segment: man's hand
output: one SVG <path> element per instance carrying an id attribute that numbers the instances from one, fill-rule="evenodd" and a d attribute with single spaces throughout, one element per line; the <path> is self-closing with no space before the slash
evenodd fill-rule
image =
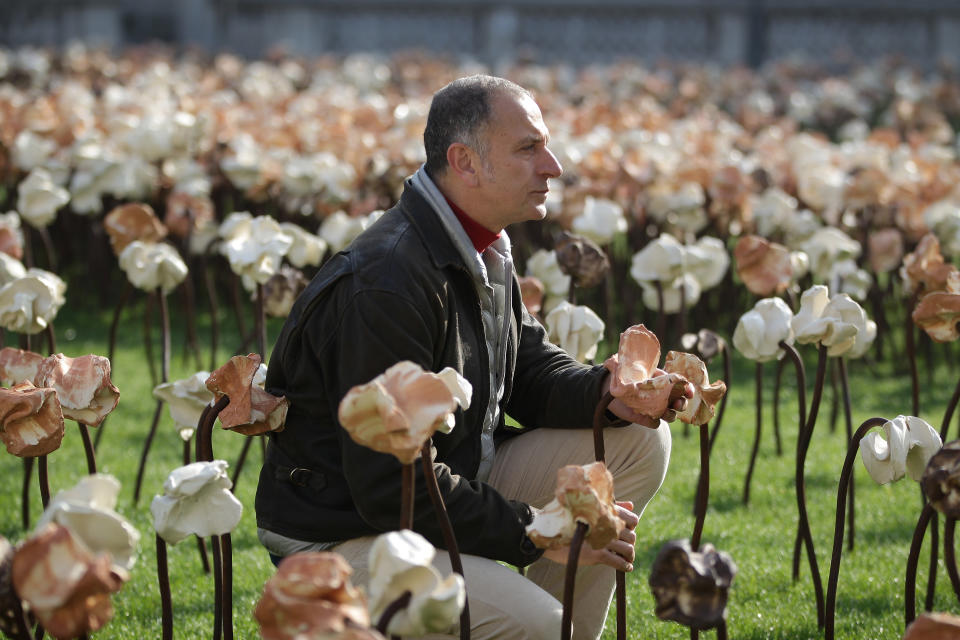
<path id="1" fill-rule="evenodd" d="M 625 525 L 618 538 L 612 541 L 602 549 L 594 549 L 586 542 L 582 545 L 578 559 L 578 566 L 605 564 L 619 570 L 628 572 L 633 570 L 633 561 L 635 557 L 635 546 L 636 538 L 635 529 L 639 521 L 639 516 L 632 512 L 633 503 L 628 501 L 616 502 L 617 513 Z M 566 564 L 569 557 L 569 545 L 559 548 L 549 550 L 544 553 L 544 557 L 560 564 Z"/>
<path id="2" fill-rule="evenodd" d="M 658 428 L 660 421 L 660 417 L 652 417 L 632 409 L 615 397 L 608 406 L 608 410 L 619 418 L 650 428 Z M 682 391 L 682 395 L 671 395 L 668 413 L 672 410 L 680 413 L 685 408 L 687 400 L 693 397 L 695 390 L 692 383 L 687 382 Z M 609 390 L 611 373 L 604 378 L 601 393 L 602 398 Z M 662 375 L 667 374 L 664 370 L 657 368 L 654 375 Z"/>

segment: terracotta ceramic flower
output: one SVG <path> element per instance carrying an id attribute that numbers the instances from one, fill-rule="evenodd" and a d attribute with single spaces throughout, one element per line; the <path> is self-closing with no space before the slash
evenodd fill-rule
<path id="1" fill-rule="evenodd" d="M 656 601 L 655 614 L 662 620 L 671 620 L 694 629 L 706 629 L 716 626 L 725 619 L 729 588 L 738 569 L 731 558 L 726 552 L 717 552 L 711 544 L 704 544 L 700 551 L 693 551 L 686 539 L 672 541 L 663 546 L 653 562 L 649 583 Z"/>
<path id="2" fill-rule="evenodd" d="M 618 537 L 625 524 L 617 514 L 614 501 L 612 476 L 602 461 L 585 465 L 568 465 L 558 470 L 555 499 L 534 514 L 534 519 L 527 528 L 527 536 L 540 548 L 559 548 L 570 544 L 577 521 L 589 525 L 585 541 L 595 549 L 600 549 Z"/>
<path id="3" fill-rule="evenodd" d="M 119 398 L 119 390 L 110 380 L 111 367 L 108 358 L 92 354 L 73 358 L 66 357 L 62 354 L 56 354 L 44 359 L 39 368 L 35 381 L 36 386 L 55 388 L 63 410 L 64 417 L 91 426 L 98 426 L 117 405 Z"/>
<path id="4" fill-rule="evenodd" d="M 115 511 L 120 488 L 119 482 L 109 474 L 99 473 L 83 476 L 73 488 L 57 492 L 38 522 L 38 529 L 48 523 L 54 522 L 70 529 L 73 536 L 91 552 L 108 555 L 114 571 L 129 571 L 135 565 L 139 533 L 125 518 Z"/>
<path id="5" fill-rule="evenodd" d="M 521 296 L 524 306 L 531 315 L 538 315 L 540 312 L 545 292 L 545 288 L 542 282 L 537 278 L 533 276 L 524 276 L 518 278 Z"/>
<path id="6" fill-rule="evenodd" d="M 610 263 L 606 253 L 591 239 L 564 232 L 563 231 L 554 248 L 559 266 L 563 272 L 572 277 L 577 287 L 585 288 L 594 287 L 603 281 L 610 269 Z"/>
<path id="7" fill-rule="evenodd" d="M 599 341 L 602 339 L 605 327 L 603 320 L 591 309 L 584 305 L 573 305 L 566 301 L 562 301 L 549 312 L 544 320 L 548 333 L 548 338 L 555 344 L 563 349 L 574 358 L 582 362 L 590 361 L 595 357 Z"/>
<path id="8" fill-rule="evenodd" d="M 960 617 L 947 613 L 924 612 L 907 627 L 903 640 L 954 640 L 960 637 Z"/>
<path id="9" fill-rule="evenodd" d="M 925 421 L 917 417 L 901 415 L 883 425 L 884 438 L 877 432 L 868 433 L 860 442 L 861 459 L 872 479 L 879 484 L 886 484 L 898 480 L 908 473 L 912 479 L 920 482 L 929 459 L 942 447 L 942 441 L 937 431 Z"/>
<path id="10" fill-rule="evenodd" d="M 15 553 L 12 569 L 14 588 L 49 634 L 58 639 L 73 638 L 102 628 L 113 615 L 110 594 L 117 592 L 129 576 L 126 572 L 112 567 L 109 556 L 105 554 L 95 555 L 64 526 L 51 523 L 38 529 L 37 533 L 25 541 Z"/>
<path id="11" fill-rule="evenodd" d="M 0 388 L 0 437 L 9 453 L 21 457 L 34 457 L 48 454 L 60 447 L 64 433 L 63 415 L 55 390 L 48 388 L 36 388 L 29 380 L 15 384 L 11 389 Z"/>
<path id="12" fill-rule="evenodd" d="M 951 264 L 946 262 L 940 251 L 939 241 L 934 234 L 928 233 L 922 237 L 914 251 L 908 254 L 904 258 L 900 273 L 909 292 L 916 293 L 921 296 L 927 293 L 945 290 L 956 287 L 949 286 L 951 282 L 957 283 L 960 276 L 958 269 Z"/>
<path id="13" fill-rule="evenodd" d="M 213 401 L 213 395 L 206 386 L 206 381 L 210 374 L 206 371 L 200 371 L 187 378 L 161 384 L 154 388 L 153 396 L 165 402 L 175 423 L 181 438 L 186 441 L 191 438 L 196 428 L 204 408 Z"/>
<path id="14" fill-rule="evenodd" d="M 716 405 L 722 398 L 726 391 L 726 384 L 721 379 L 710 384 L 706 364 L 693 354 L 674 351 L 669 351 L 666 356 L 663 369 L 668 373 L 679 374 L 694 385 L 694 396 L 688 401 L 684 410 L 675 416 L 682 421 L 689 424 L 699 425 L 707 423 L 714 415 Z"/>
<path id="15" fill-rule="evenodd" d="M 289 402 L 283 397 L 277 397 L 264 390 L 255 380 L 261 365 L 261 357 L 257 354 L 252 353 L 246 356 L 234 356 L 224 365 L 212 373 L 205 384 L 218 401 L 224 394 L 230 398 L 229 405 L 218 415 L 223 428 L 235 431 L 244 435 L 256 435 L 270 431 L 278 431 L 283 429 Z"/>
<path id="16" fill-rule="evenodd" d="M 20 217 L 14 210 L 0 215 L 0 252 L 20 261 L 23 257 L 23 234 L 21 228 Z"/>
<path id="17" fill-rule="evenodd" d="M 960 518 L 960 440 L 954 440 L 943 445 L 941 449 L 932 454 L 923 471 L 920 482 L 924 493 L 932 505 L 940 512 L 951 518 Z"/>
<path id="18" fill-rule="evenodd" d="M 957 324 L 960 320 L 960 292 L 946 292 L 938 291 L 924 295 L 912 313 L 912 319 L 920 327 L 934 340 L 938 342 L 951 342 L 960 337 L 957 328 Z"/>
<path id="19" fill-rule="evenodd" d="M 14 589 L 12 572 L 12 568 L 15 549 L 6 538 L 0 536 L 0 633 L 11 639 L 16 639 L 32 637 L 32 617 L 29 619 L 25 617 L 21 599 Z"/>
<path id="20" fill-rule="evenodd" d="M 263 592 L 253 611 L 263 640 L 298 640 L 302 638 L 354 638 L 346 633 L 355 629 L 368 633 L 357 638 L 383 638 L 377 633 L 369 629 L 370 619 L 363 593 L 352 585 L 349 578 L 353 571 L 349 564 L 338 554 L 330 552 L 304 552 L 288 556 L 279 564 L 277 572 L 265 583 Z"/>
<path id="21" fill-rule="evenodd" d="M 871 233 L 868 237 L 868 246 L 870 265 L 875 273 L 883 273 L 892 271 L 901 265 L 903 258 L 904 247 L 902 233 L 897 228 L 886 228 Z"/>
<path id="22" fill-rule="evenodd" d="M 243 506 L 230 490 L 232 485 L 226 470 L 228 464 L 223 460 L 197 462 L 174 469 L 168 476 L 163 487 L 164 494 L 155 496 L 150 507 L 156 532 L 168 543 L 175 545 L 190 535 L 205 537 L 228 534 L 236 527 L 242 515 Z"/>
<path id="23" fill-rule="evenodd" d="M 660 342 L 653 333 L 641 324 L 629 328 L 621 334 L 618 352 L 609 357 L 603 364 L 610 372 L 610 393 L 632 409 L 654 418 L 659 418 L 667 411 L 671 398 L 680 395 L 687 381 L 682 376 L 675 374 L 657 373 L 657 367 L 660 357 Z"/>
<path id="24" fill-rule="evenodd" d="M 465 604 L 465 586 L 462 576 L 453 572 L 444 579 L 431 563 L 436 552 L 433 546 L 419 534 L 409 530 L 399 530 L 380 535 L 374 542 L 369 553 L 369 594 L 371 615 L 378 620 L 386 607 L 408 590 L 412 593 L 409 606 L 393 617 L 386 630 L 392 635 L 419 636 L 436 632 L 449 632 L 458 620 Z"/>
<path id="25" fill-rule="evenodd" d="M 734 256 L 737 267 L 737 273 L 748 289 L 757 296 L 773 296 L 785 290 L 790 285 L 792 278 L 792 266 L 789 250 L 782 245 L 771 242 L 759 236 L 749 235 L 740 238 L 734 250 Z"/>
<path id="26" fill-rule="evenodd" d="M 393 454 L 403 463 L 409 464 L 416 460 L 423 445 L 435 432 L 449 433 L 455 424 L 453 412 L 459 407 L 465 410 L 469 407 L 472 390 L 471 384 L 450 367 L 446 368 L 438 374 L 426 371 L 410 361 L 401 361 L 370 382 L 353 387 L 343 398 L 339 407 L 338 418 L 353 440 L 376 451 Z"/>
<path id="27" fill-rule="evenodd" d="M 62 279 L 52 273 L 38 269 L 30 269 L 24 276 L 6 284 L 0 290 L 0 327 L 19 333 L 36 334 L 46 329 L 56 316 L 65 301 L 64 295 L 66 286 Z"/>
<path id="28" fill-rule="evenodd" d="M 128 203 L 114 208 L 104 217 L 104 225 L 110 240 L 111 246 L 115 254 L 119 256 L 128 245 L 135 240 L 147 243 L 155 243 L 167 236 L 167 229 L 160 221 L 149 204 L 141 203 Z"/>
<path id="29" fill-rule="evenodd" d="M 213 204 L 208 196 L 195 196 L 182 192 L 171 192 L 167 200 L 164 224 L 172 235 L 185 238 L 192 235 L 197 229 L 209 226 L 214 218 Z"/>
<path id="30" fill-rule="evenodd" d="M 780 298 L 765 298 L 757 302 L 752 310 L 741 316 L 733 335 L 733 346 L 745 357 L 758 362 L 765 362 L 781 358 L 784 353 L 778 344 L 782 341 L 792 345 L 794 341 L 794 333 L 791 327 L 792 312 L 787 304 Z"/>
<path id="31" fill-rule="evenodd" d="M 33 382 L 44 357 L 34 352 L 4 346 L 0 351 L 0 385 L 10 386 L 23 381 Z"/>

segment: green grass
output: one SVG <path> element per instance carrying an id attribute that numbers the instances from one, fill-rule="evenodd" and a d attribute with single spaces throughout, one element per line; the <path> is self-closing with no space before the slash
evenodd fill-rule
<path id="1" fill-rule="evenodd" d="M 797 404 L 791 375 L 782 402 L 783 455 L 775 455 L 770 400 L 775 364 L 767 364 L 763 434 L 749 506 L 742 505 L 743 484 L 755 430 L 752 364 L 734 355 L 735 369 L 727 412 L 712 458 L 710 506 L 702 539 L 731 554 L 740 569 L 730 594 L 728 625 L 731 637 L 741 639 L 780 638 L 793 640 L 818 637 L 812 585 L 805 559 L 798 583 L 791 580 L 790 565 L 797 520 L 793 481 Z M 171 469 L 181 464 L 182 444 L 165 409 L 149 460 L 139 506 L 131 502 L 141 443 L 153 415 L 152 385 L 142 345 L 142 303 L 126 311 L 114 365 L 113 381 L 121 390 L 120 404 L 108 421 L 98 454 L 99 469 L 117 476 L 123 487 L 118 509 L 141 532 L 140 555 L 129 582 L 114 599 L 115 617 L 96 638 L 158 638 L 160 614 L 150 502 Z M 899 638 L 903 629 L 904 573 L 910 540 L 920 509 L 919 489 L 909 478 L 890 486 L 874 486 L 858 460 L 856 468 L 857 522 L 856 550 L 844 553 L 837 604 L 837 638 Z M 693 527 L 692 500 L 699 467 L 699 446 L 695 429 L 685 438 L 683 424 L 674 424 L 673 459 L 665 483 L 642 518 L 638 533 L 636 572 L 628 576 L 629 633 L 631 638 L 688 638 L 690 632 L 676 624 L 657 621 L 646 581 L 651 561 L 665 540 L 690 536 Z M 826 391 L 807 463 L 808 505 L 822 578 L 828 575 L 838 479 L 846 448 L 841 415 L 832 434 L 829 424 L 831 393 Z M 246 509 L 233 535 L 235 635 L 239 638 L 258 637 L 251 610 L 273 568 L 256 539 L 253 503 L 260 452 L 255 446 L 236 492 Z M 213 623 L 213 580 L 202 572 L 195 543 L 190 539 L 168 550 L 177 638 L 208 637 Z M 872 367 L 857 361 L 850 364 L 854 427 L 866 418 L 910 413 L 910 382 L 904 362 L 895 373 L 889 361 Z M 58 349 L 72 356 L 93 353 L 106 354 L 110 312 L 66 307 L 57 320 Z M 0 533 L 15 542 L 25 537 L 20 522 L 21 462 L 11 456 L 0 457 L 0 469 L 10 485 L 0 498 Z M 52 491 L 70 487 L 86 470 L 76 424 L 68 422 L 63 447 L 49 457 Z M 923 384 L 922 415 L 937 429 L 959 373 L 941 364 Z M 194 364 L 183 356 L 183 313 L 171 298 L 173 333 L 172 380 L 194 373 Z M 214 437 L 214 454 L 234 463 L 243 438 L 218 430 Z M 936 609 L 958 611 L 941 560 Z M 239 343 L 235 325 L 224 311 L 222 346 L 232 348 Z M 33 523 L 39 515 L 39 497 L 35 482 L 31 494 Z M 812 379 L 814 349 L 804 347 L 808 373 Z M 210 334 L 207 323 L 199 326 L 201 342 Z M 615 637 L 612 614 L 604 637 Z M 222 347 L 218 363 L 232 355 Z M 270 325 L 270 338 L 276 337 L 279 325 Z M 202 359 L 208 367 L 211 354 L 206 351 Z"/>

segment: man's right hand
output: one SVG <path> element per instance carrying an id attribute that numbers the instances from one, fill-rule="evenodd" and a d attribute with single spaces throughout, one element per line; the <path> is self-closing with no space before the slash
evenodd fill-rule
<path id="1" fill-rule="evenodd" d="M 621 571 L 629 572 L 633 570 L 633 561 L 635 557 L 636 527 L 639 521 L 639 516 L 632 511 L 633 503 L 628 501 L 616 502 L 617 512 L 625 525 L 618 538 L 613 540 L 602 549 L 593 549 L 589 544 L 585 543 L 581 546 L 578 562 L 578 566 L 605 564 Z M 545 551 L 544 557 L 560 564 L 566 564 L 569 558 L 569 545 Z"/>

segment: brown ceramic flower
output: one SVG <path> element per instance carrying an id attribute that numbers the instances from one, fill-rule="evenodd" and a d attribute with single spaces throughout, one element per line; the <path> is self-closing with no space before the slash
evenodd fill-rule
<path id="1" fill-rule="evenodd" d="M 36 388 L 29 380 L 14 385 L 11 389 L 0 388 L 0 438 L 6 446 L 8 452 L 19 457 L 34 457 L 48 454 L 60 447 L 64 433 L 64 426 L 62 410 L 55 390 L 50 388 Z"/>
<path id="2" fill-rule="evenodd" d="M 524 276 L 518 278 L 521 296 L 524 305 L 529 313 L 533 315 L 538 315 L 541 311 L 543 299 L 545 294 L 545 288 L 542 282 L 537 278 L 533 276 Z"/>
<path id="3" fill-rule="evenodd" d="M 225 395 L 229 397 L 229 405 L 218 415 L 223 427 L 245 435 L 256 435 L 271 431 L 279 431 L 283 429 L 289 403 L 285 397 L 276 397 L 253 382 L 261 363 L 260 355 L 252 353 L 246 356 L 234 356 L 224 365 L 212 373 L 206 383 L 207 388 L 214 394 L 216 401 Z"/>
<path id="4" fill-rule="evenodd" d="M 569 510 L 575 521 L 588 523 L 589 527 L 586 541 L 595 549 L 603 548 L 610 542 L 618 537 L 624 526 L 623 522 L 616 512 L 613 491 L 613 477 L 602 461 L 584 465 L 568 465 L 558 470 L 555 494 L 558 501 Z"/>
<path id="5" fill-rule="evenodd" d="M 214 219 L 214 209 L 213 204 L 209 197 L 203 196 L 194 196 L 181 192 L 173 192 L 167 199 L 166 212 L 164 218 L 164 224 L 170 233 L 178 237 L 185 238 L 196 228 Z"/>
<path id="6" fill-rule="evenodd" d="M 649 581 L 656 603 L 655 612 L 658 618 L 677 622 L 694 629 L 707 629 L 719 625 L 725 618 L 729 587 L 737 571 L 736 566 L 730 556 L 724 552 L 717 552 L 711 544 L 704 544 L 700 551 L 692 551 L 688 540 L 674 540 L 663 546 L 654 561 Z"/>
<path id="7" fill-rule="evenodd" d="M 94 555 L 75 539 L 68 528 L 51 522 L 24 542 L 15 553 L 12 570 L 13 582 L 16 591 L 48 632 L 56 638 L 73 638 L 102 628 L 113 615 L 109 594 L 116 592 L 129 577 L 122 569 L 112 568 L 109 554 Z"/>
<path id="8" fill-rule="evenodd" d="M 287 265 L 283 265 L 279 272 L 270 277 L 263 286 L 263 297 L 265 313 L 271 317 L 286 317 L 296 299 L 307 285 L 307 280 L 301 271 Z"/>
<path id="9" fill-rule="evenodd" d="M 960 320 L 960 292 L 951 292 L 937 291 L 924 296 L 917 305 L 912 314 L 913 321 L 920 327 L 934 340 L 938 342 L 950 342 L 956 340 L 960 335 L 957 330 L 957 324 Z"/>
<path id="10" fill-rule="evenodd" d="M 687 381 L 681 375 L 665 373 L 656 369 L 660 356 L 660 342 L 653 333 L 641 324 L 629 328 L 621 334 L 618 352 L 609 357 L 603 364 L 611 373 L 609 390 L 612 395 L 634 410 L 654 418 L 664 416 L 672 399 L 682 396 Z"/>
<path id="11" fill-rule="evenodd" d="M 34 381 L 41 362 L 45 357 L 33 352 L 5 346 L 0 352 L 0 383 L 4 386 L 10 386 L 23 381 Z"/>
<path id="12" fill-rule="evenodd" d="M 368 633 L 358 637 L 381 638 L 376 632 L 369 630 L 370 622 L 365 599 L 361 591 L 352 586 L 349 580 L 353 568 L 338 554 L 329 552 L 308 552 L 290 555 L 281 562 L 276 573 L 265 583 L 263 593 L 252 614 L 259 624 L 263 640 L 291 640 L 308 637 L 356 637 L 339 635 L 352 630 Z"/>
<path id="13" fill-rule="evenodd" d="M 603 281 L 610 269 L 610 263 L 606 254 L 597 244 L 585 237 L 561 231 L 561 236 L 554 248 L 560 268 L 564 273 L 571 276 L 576 286 L 583 288 L 594 287 Z"/>
<path id="14" fill-rule="evenodd" d="M 684 334 L 681 338 L 681 345 L 685 350 L 697 353 L 702 360 L 708 362 L 718 355 L 722 349 L 726 347 L 726 341 L 714 332 L 708 329 L 702 329 L 695 334 L 691 333 Z"/>
<path id="15" fill-rule="evenodd" d="M 748 235 L 740 238 L 734 250 L 737 273 L 751 292 L 759 296 L 771 296 L 783 291 L 789 286 L 792 274 L 789 250 L 784 246 L 755 235 Z"/>
<path id="16" fill-rule="evenodd" d="M 167 234 L 167 230 L 157 217 L 150 205 L 141 203 L 130 203 L 114 208 L 104 219 L 104 226 L 109 236 L 114 253 L 118 256 L 128 244 L 136 240 L 147 242 L 155 242 L 164 238 Z"/>
<path id="17" fill-rule="evenodd" d="M 675 416 L 683 422 L 696 425 L 704 424 L 713 418 L 716 404 L 721 400 L 726 390 L 726 384 L 721 380 L 710 384 L 706 364 L 693 354 L 674 351 L 669 351 L 665 359 L 664 370 L 668 373 L 677 373 L 693 384 L 694 388 L 694 395 L 688 401 L 684 410 Z"/>
<path id="18" fill-rule="evenodd" d="M 24 638 L 32 638 L 32 630 L 28 625 L 31 621 L 25 618 L 21 600 L 15 591 L 12 578 L 12 565 L 15 550 L 6 538 L 0 536 L 0 633 L 14 640 L 20 640 Z"/>
<path id="19" fill-rule="evenodd" d="M 50 356 L 41 363 L 34 383 L 39 387 L 49 387 L 55 390 L 63 410 L 63 416 L 89 426 L 98 426 L 117 405 L 119 398 L 119 389 L 112 384 L 110 377 L 111 369 L 110 362 L 107 358 L 93 354 L 72 358 L 66 357 L 62 353 Z"/>
<path id="20" fill-rule="evenodd" d="M 955 640 L 960 637 L 960 617 L 952 614 L 942 613 L 924 612 L 907 627 L 903 640 Z"/>
<path id="21" fill-rule="evenodd" d="M 924 493 L 931 504 L 939 511 L 952 518 L 960 518 L 960 440 L 954 440 L 943 445 L 941 449 L 930 458 L 921 478 L 921 485 Z"/>
<path id="22" fill-rule="evenodd" d="M 957 282 L 960 277 L 957 268 L 945 261 L 940 251 L 940 242 L 934 234 L 929 233 L 921 238 L 915 250 L 904 257 L 901 272 L 910 290 L 922 296 L 927 293 L 946 290 L 951 282 Z"/>
<path id="23" fill-rule="evenodd" d="M 21 233 L 18 228 L 14 228 L 5 220 L 4 216 L 0 215 L 0 251 L 20 261 L 23 256 L 23 249 L 22 245 L 23 239 Z"/>
<path id="24" fill-rule="evenodd" d="M 902 233 L 897 228 L 886 228 L 871 233 L 868 237 L 868 246 L 869 260 L 874 273 L 882 273 L 892 271 L 900 265 L 903 259 L 904 246 Z"/>

